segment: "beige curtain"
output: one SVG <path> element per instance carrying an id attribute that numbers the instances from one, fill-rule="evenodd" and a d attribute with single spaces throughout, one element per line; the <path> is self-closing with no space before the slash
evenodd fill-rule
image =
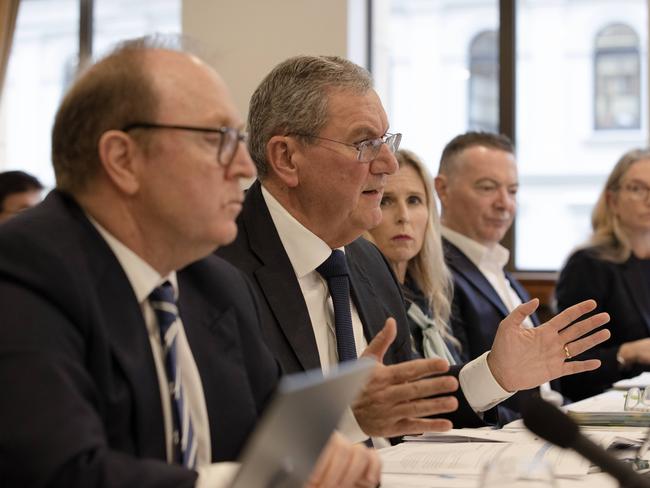
<path id="1" fill-rule="evenodd" d="M 2 97 L 2 90 L 7 70 L 17 17 L 20 0 L 0 0 L 0 101 Z"/>

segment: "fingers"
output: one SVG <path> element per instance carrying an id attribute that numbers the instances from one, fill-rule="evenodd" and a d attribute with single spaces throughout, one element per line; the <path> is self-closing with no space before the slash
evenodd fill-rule
<path id="1" fill-rule="evenodd" d="M 385 402 L 395 403 L 415 400 L 443 394 L 452 393 L 458 389 L 458 381 L 455 377 L 449 376 L 441 376 L 443 377 L 427 378 L 412 382 L 394 385 L 383 390 L 377 397 Z"/>
<path id="2" fill-rule="evenodd" d="M 381 471 L 382 465 L 381 460 L 378 454 L 375 450 L 372 450 L 373 456 L 370 456 L 367 468 L 361 481 L 356 484 L 363 488 L 367 487 L 370 488 L 375 488 L 379 486 L 381 479 Z"/>
<path id="3" fill-rule="evenodd" d="M 413 401 L 403 403 L 395 406 L 387 415 L 393 415 L 399 418 L 418 418 L 452 412 L 458 408 L 458 401 L 455 397 L 449 396 L 444 397 L 424 399 Z"/>
<path id="4" fill-rule="evenodd" d="M 583 320 L 564 328 L 559 334 L 564 342 L 565 343 L 571 342 L 583 336 L 593 330 L 609 322 L 610 318 L 607 313 L 600 313 L 598 314 Z M 571 350 L 572 355 L 577 355 L 572 352 Z"/>
<path id="5" fill-rule="evenodd" d="M 363 488 L 373 488 L 378 485 L 381 475 L 381 462 L 378 455 L 374 449 L 369 449 L 361 444 L 350 444 L 340 433 L 334 432 L 319 459 L 305 488 L 350 488 L 354 487 Z"/>
<path id="6" fill-rule="evenodd" d="M 591 335 L 575 341 L 565 344 L 572 358 L 578 355 L 607 340 L 611 335 L 610 331 L 606 329 L 597 332 Z"/>
<path id="7" fill-rule="evenodd" d="M 392 317 L 387 319 L 383 328 L 372 340 L 365 349 L 361 356 L 366 357 L 372 357 L 379 362 L 383 362 L 383 357 L 394 340 L 397 334 L 396 321 Z"/>
<path id="8" fill-rule="evenodd" d="M 386 378 L 389 383 L 398 384 L 416 380 L 424 377 L 447 372 L 449 369 L 449 364 L 444 359 L 416 359 L 383 368 L 382 373 Z"/>
<path id="9" fill-rule="evenodd" d="M 337 448 L 337 444 L 341 442 L 340 434 L 334 432 L 321 453 L 312 472 L 309 480 L 305 488 L 310 488 L 320 486 L 327 470 L 333 454 Z"/>
<path id="10" fill-rule="evenodd" d="M 593 300 L 587 300 L 569 307 L 544 324 L 554 328 L 558 331 L 563 329 L 583 315 L 595 309 L 597 303 Z"/>
<path id="11" fill-rule="evenodd" d="M 503 320 L 499 326 L 513 327 L 521 325 L 524 320 L 536 310 L 539 305 L 539 300 L 536 298 L 522 304 L 517 307 Z"/>
<path id="12" fill-rule="evenodd" d="M 450 430 L 453 426 L 452 421 L 445 419 L 404 419 L 397 424 L 397 430 L 406 434 L 420 434 L 426 432 L 442 432 Z"/>
<path id="13" fill-rule="evenodd" d="M 594 370 L 600 367 L 602 361 L 595 359 L 589 359 L 591 360 L 579 361 L 575 361 L 565 362 L 562 368 L 562 376 L 570 375 Z"/>

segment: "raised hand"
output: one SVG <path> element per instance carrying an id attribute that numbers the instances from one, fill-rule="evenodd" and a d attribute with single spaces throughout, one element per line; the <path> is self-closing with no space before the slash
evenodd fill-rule
<path id="1" fill-rule="evenodd" d="M 493 345 L 487 360 L 492 374 L 504 389 L 511 392 L 535 387 L 562 376 L 593 370 L 600 366 L 600 360 L 566 361 L 607 340 L 610 336 L 609 330 L 604 329 L 589 335 L 585 335 L 609 321 L 609 315 L 604 312 L 576 322 L 581 316 L 595 309 L 596 301 L 587 300 L 568 308 L 545 323 L 535 328 L 527 328 L 522 325 L 523 320 L 536 310 L 539 302 L 536 298 L 519 306 L 500 323 Z"/>

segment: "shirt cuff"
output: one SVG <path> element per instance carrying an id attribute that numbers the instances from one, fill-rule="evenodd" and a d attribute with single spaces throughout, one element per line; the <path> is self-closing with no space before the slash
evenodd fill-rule
<path id="1" fill-rule="evenodd" d="M 205 465 L 197 469 L 198 474 L 198 478 L 195 484 L 195 488 L 226 488 L 230 486 L 240 467 L 240 463 L 230 462 L 223 462 Z"/>
<path id="2" fill-rule="evenodd" d="M 461 370 L 459 374 L 459 382 L 463 392 L 471 408 L 476 412 L 484 412 L 492 408 L 514 394 L 503 389 L 492 375 L 487 362 L 488 351 L 465 365 Z"/>

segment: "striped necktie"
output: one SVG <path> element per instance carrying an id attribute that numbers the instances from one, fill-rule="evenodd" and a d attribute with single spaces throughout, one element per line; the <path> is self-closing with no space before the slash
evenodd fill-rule
<path id="1" fill-rule="evenodd" d="M 169 384 L 169 390 L 171 398 L 172 414 L 172 426 L 173 430 L 172 441 L 174 461 L 191 469 L 195 468 L 197 449 L 197 440 L 195 436 L 189 406 L 182 382 L 182 374 L 177 352 L 177 338 L 180 325 L 178 320 L 178 311 L 174 297 L 174 290 L 172 285 L 167 281 L 160 286 L 154 289 L 149 296 L 150 303 L 155 313 L 159 327 L 166 373 Z"/>
<path id="2" fill-rule="evenodd" d="M 332 298 L 334 312 L 337 347 L 339 362 L 353 360 L 357 358 L 350 306 L 350 295 L 349 272 L 345 255 L 343 251 L 339 250 L 334 250 L 328 259 L 318 267 L 316 269 L 327 282 L 330 294 Z"/>

